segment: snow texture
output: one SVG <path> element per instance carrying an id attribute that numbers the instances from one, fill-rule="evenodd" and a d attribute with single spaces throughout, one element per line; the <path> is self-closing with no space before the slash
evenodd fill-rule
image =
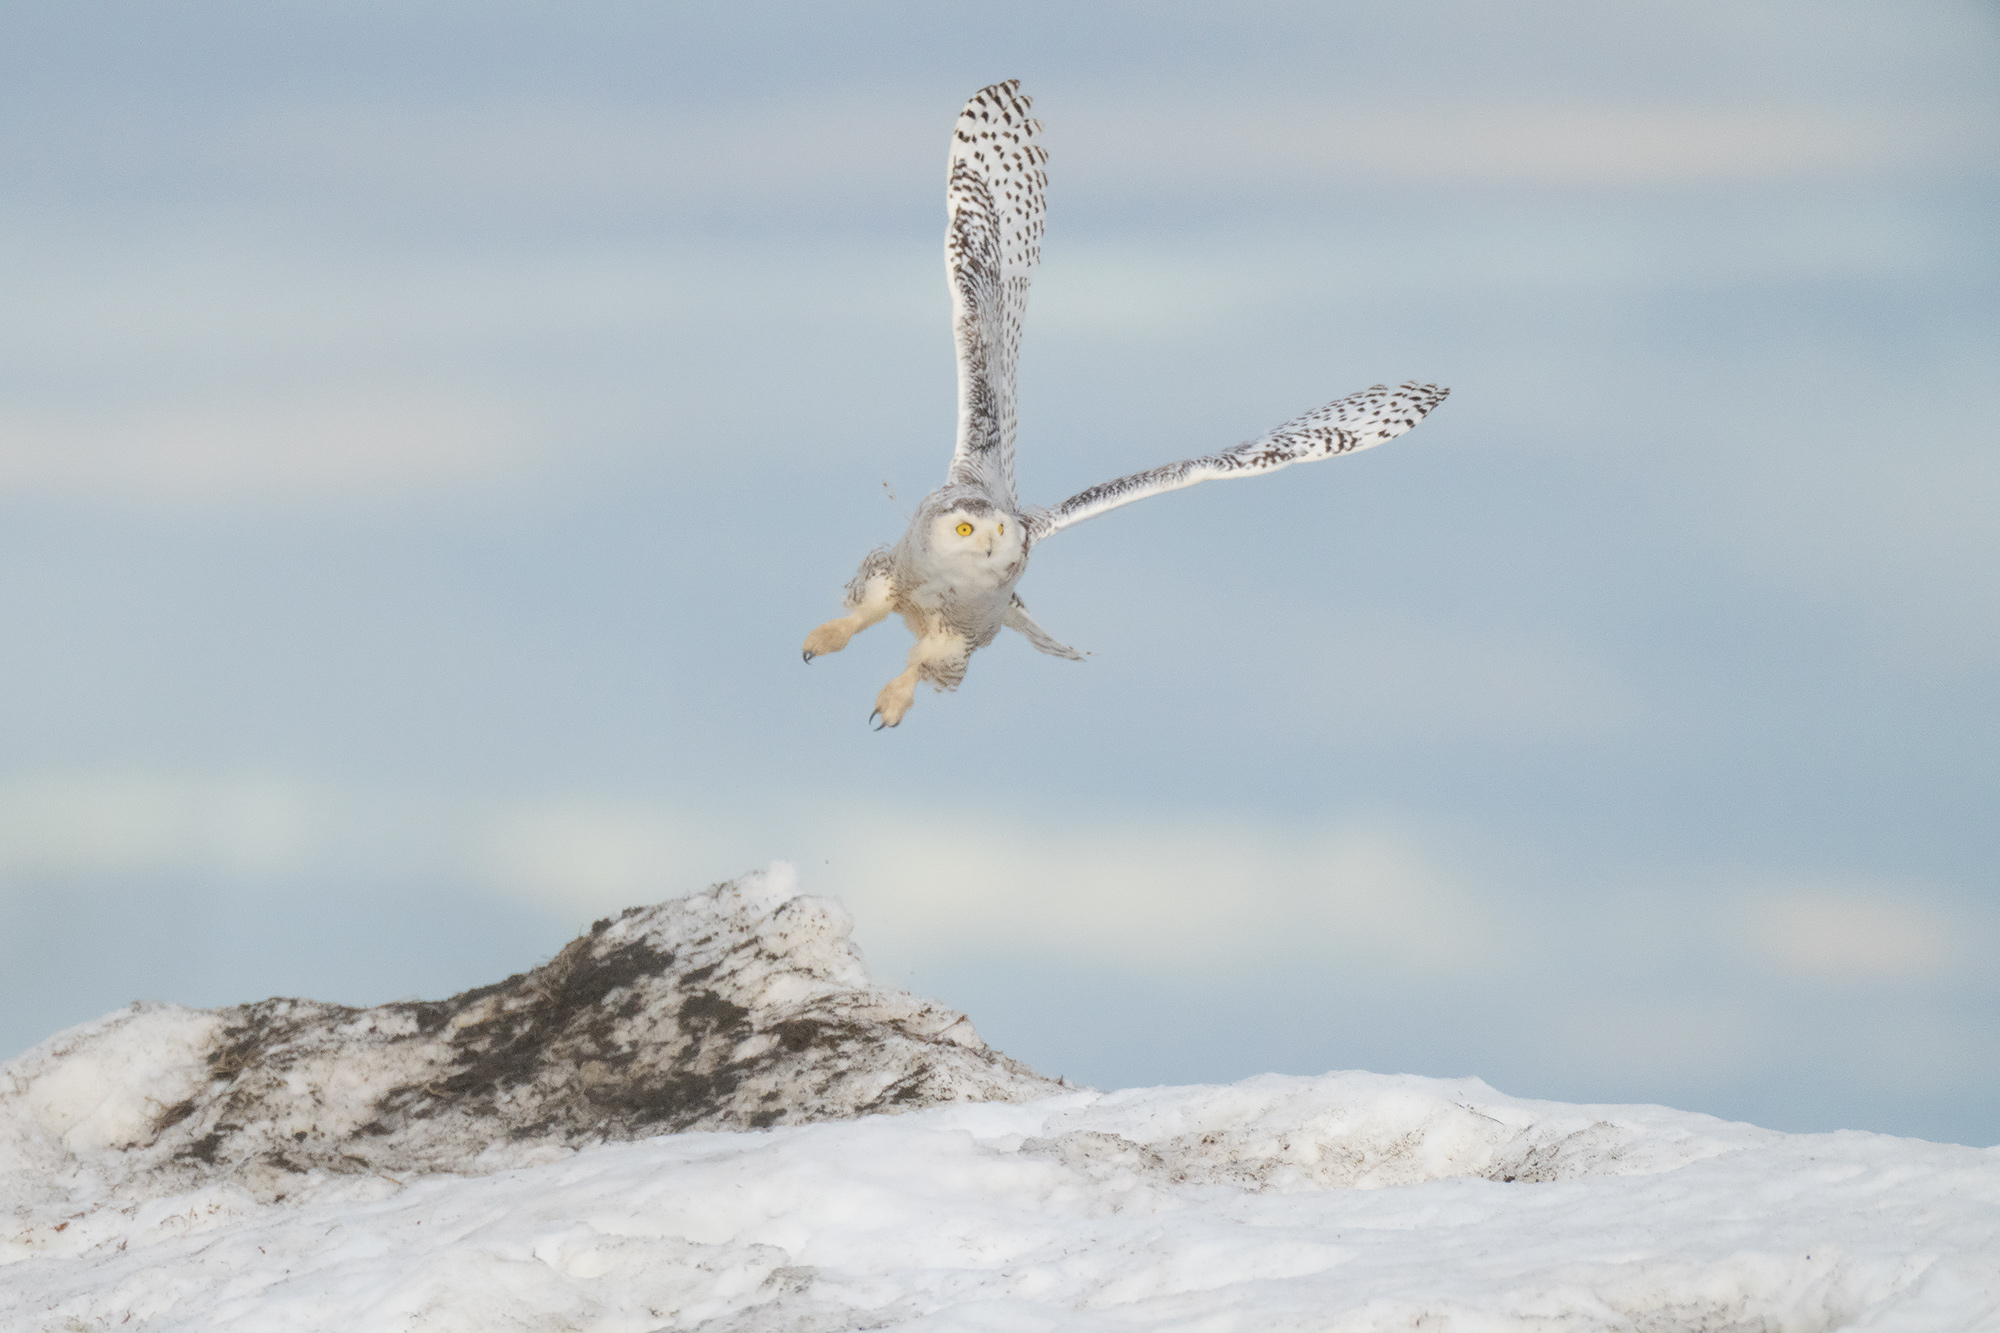
<path id="1" fill-rule="evenodd" d="M 75 1029 L 0 1070 L 0 1329 L 49 1333 L 131 1328 L 163 1333 L 395 1333 L 993 1331 L 1531 1330 L 1712 1333 L 2000 1329 L 2000 1153 L 1857 1133 L 1788 1135 L 1657 1107 L 1579 1106 L 1507 1098 L 1479 1081 L 1347 1073 L 1105 1093 L 1058 1088 L 985 1049 L 953 1015 L 868 983 L 832 905 L 792 896 L 777 872 L 603 924 L 545 970 L 446 1003 L 446 1018 L 398 1037 L 411 1005 L 356 1012 L 286 1001 L 218 1013 L 148 1008 Z M 450 1104 L 427 1114 L 398 1096 L 423 1069 Z M 471 1048 L 451 1045 L 459 1015 L 493 1031 Z M 776 1029 L 792 1021 L 817 1034 L 792 1050 Z M 403 1117 L 384 1133 L 362 1132 L 385 1104 Z"/>

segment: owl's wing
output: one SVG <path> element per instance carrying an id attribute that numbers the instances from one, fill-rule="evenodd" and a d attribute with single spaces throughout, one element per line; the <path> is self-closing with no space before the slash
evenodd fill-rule
<path id="1" fill-rule="evenodd" d="M 945 246 L 957 351 L 959 412 L 956 447 L 947 481 L 977 483 L 1015 507 L 1014 444 L 1016 417 L 1015 377 L 1021 330 L 1033 272 L 1037 266 L 1045 212 L 1046 152 L 1035 140 L 1040 125 L 1030 117 L 1030 98 L 1020 93 L 1018 79 L 982 88 L 969 100 L 954 129 L 948 173 L 948 224 Z"/>
<path id="2" fill-rule="evenodd" d="M 1035 648 L 1044 653 L 1074 660 L 1083 660 L 1083 655 L 1076 650 L 1056 640 L 1030 618 L 1024 603 L 1018 595 L 1013 594 L 1002 623 L 1024 635 Z"/>
<path id="3" fill-rule="evenodd" d="M 1030 511 L 1024 516 L 1033 540 L 1135 501 L 1209 480 L 1259 475 L 1297 463 L 1352 453 L 1385 442 L 1411 429 L 1448 395 L 1448 389 L 1410 381 L 1393 390 L 1381 384 L 1318 408 L 1226 452 L 1174 463 L 1093 486 L 1049 509 Z"/>

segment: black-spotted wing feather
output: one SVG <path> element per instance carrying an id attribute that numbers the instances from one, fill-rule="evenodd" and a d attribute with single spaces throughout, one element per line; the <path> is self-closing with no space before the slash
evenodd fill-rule
<path id="1" fill-rule="evenodd" d="M 1013 460 L 1016 418 L 1015 382 L 1022 325 L 1044 225 L 1047 153 L 1034 141 L 1039 129 L 1016 79 L 982 89 L 968 101 L 955 127 L 949 164 L 946 257 L 952 298 L 959 384 L 957 441 L 948 481 L 980 484 L 1011 507 L 1016 504 Z"/>
<path id="2" fill-rule="evenodd" d="M 1309 412 L 1227 452 L 1178 462 L 1092 486 L 1051 509 L 1031 512 L 1026 519 L 1036 539 L 1135 501 L 1211 480 L 1259 475 L 1298 463 L 1353 453 L 1387 441 L 1411 429 L 1447 396 L 1448 389 L 1410 381 L 1394 389 L 1380 384 Z"/>

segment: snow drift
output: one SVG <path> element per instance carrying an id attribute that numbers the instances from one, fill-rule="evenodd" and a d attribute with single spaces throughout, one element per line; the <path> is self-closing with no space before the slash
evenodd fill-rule
<path id="1" fill-rule="evenodd" d="M 1662 1108 L 1564 1105 L 1508 1098 L 1480 1082 L 1350 1073 L 1108 1093 L 1062 1088 L 985 1048 L 960 1016 L 867 981 L 837 906 L 792 895 L 789 873 L 775 872 L 600 924 L 546 968 L 446 1002 L 355 1010 L 283 1000 L 213 1014 L 155 1006 L 64 1033 L 0 1072 L 0 1328 L 46 1333 L 133 1327 L 164 1333 L 488 1333 L 511 1331 L 834 1333 L 838 1330 L 1500 1330 L 1745 1333 L 2000 1329 L 2000 1153 L 1861 1134 L 1787 1135 Z"/>

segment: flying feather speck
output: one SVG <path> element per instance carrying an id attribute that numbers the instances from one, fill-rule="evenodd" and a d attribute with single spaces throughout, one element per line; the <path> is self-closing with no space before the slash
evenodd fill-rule
<path id="1" fill-rule="evenodd" d="M 1322 406 L 1228 451 L 1169 464 L 1090 487 L 1051 508 L 1020 505 L 1015 490 L 1016 371 L 1023 319 L 1044 228 L 1047 152 L 1035 141 L 1040 128 L 1016 79 L 983 88 L 969 100 L 955 127 L 949 163 L 945 252 L 953 304 L 959 403 L 957 441 L 946 483 L 923 500 L 898 544 L 871 552 L 847 587 L 846 615 L 817 627 L 804 641 L 804 660 L 844 648 L 853 635 L 896 612 L 916 636 L 906 669 L 880 691 L 873 716 L 880 728 L 898 726 L 911 705 L 918 681 L 953 690 L 963 679 L 972 652 L 992 642 L 1004 626 L 1020 632 L 1041 652 L 1076 660 L 1082 656 L 1036 625 L 1016 591 L 1033 544 L 1056 531 L 1140 499 L 1210 480 L 1257 475 L 1297 463 L 1357 452 L 1400 435 L 1420 422 L 1449 392 L 1433 384 L 1378 385 Z"/>

